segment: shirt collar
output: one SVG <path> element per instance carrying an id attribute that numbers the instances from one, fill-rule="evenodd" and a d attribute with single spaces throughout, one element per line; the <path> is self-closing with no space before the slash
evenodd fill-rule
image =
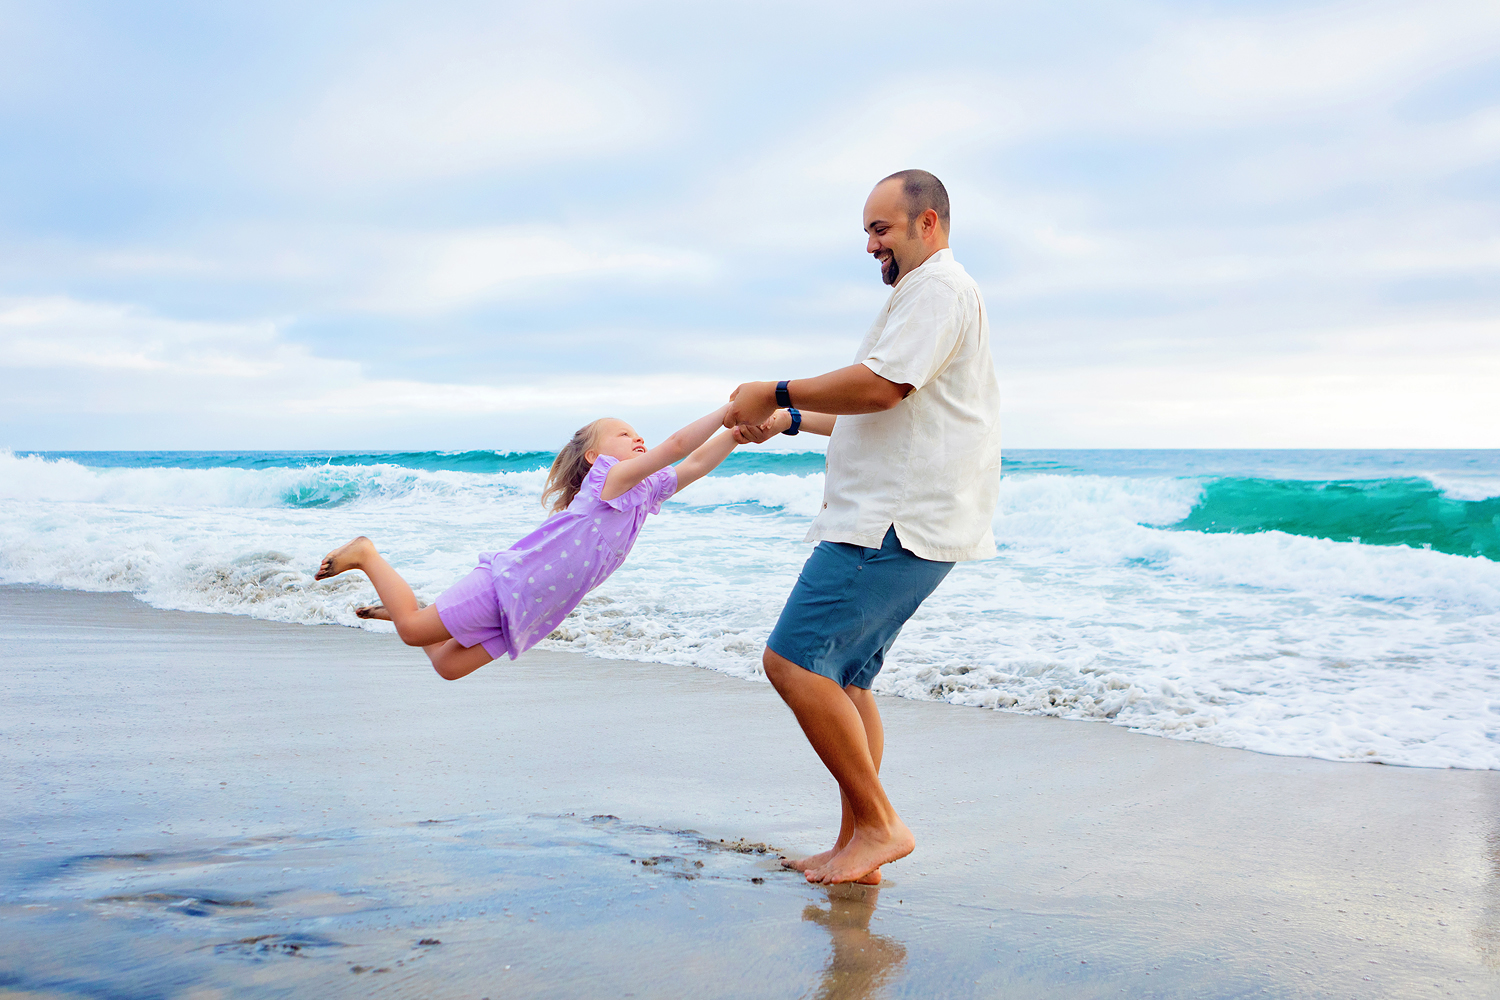
<path id="1" fill-rule="evenodd" d="M 916 268 L 898 278 L 897 287 L 912 275 L 916 274 L 929 264 L 935 262 L 947 262 L 953 259 L 951 248 L 943 248 L 936 252 Z"/>

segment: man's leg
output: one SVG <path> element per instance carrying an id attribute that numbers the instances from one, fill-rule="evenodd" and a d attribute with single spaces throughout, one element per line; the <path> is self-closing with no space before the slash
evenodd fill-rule
<path id="1" fill-rule="evenodd" d="M 815 751 L 838 783 L 849 808 L 853 828 L 848 842 L 820 867 L 806 871 L 807 881 L 828 883 L 857 881 L 887 863 L 910 854 L 915 840 L 890 803 L 879 780 L 877 766 L 866 730 L 865 719 L 855 701 L 836 681 L 804 669 L 767 648 L 763 659 L 766 675 L 791 710 Z"/>
<path id="2" fill-rule="evenodd" d="M 873 764 L 878 776 L 883 756 L 883 727 L 873 694 L 867 689 L 850 685 L 842 688 L 858 710 L 864 727 L 866 742 Z M 847 845 L 852 838 L 854 830 L 853 814 L 847 795 L 840 789 L 841 823 L 835 845 L 830 849 L 795 862 L 787 862 L 787 867 L 804 872 L 822 867 Z M 882 876 L 877 868 L 858 880 L 862 884 L 879 884 Z"/>

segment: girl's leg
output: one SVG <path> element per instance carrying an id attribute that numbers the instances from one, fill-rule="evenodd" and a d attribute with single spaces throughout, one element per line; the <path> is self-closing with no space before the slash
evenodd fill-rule
<path id="1" fill-rule="evenodd" d="M 421 608 L 409 586 L 381 556 L 367 537 L 360 536 L 325 556 L 314 579 L 326 579 L 354 569 L 362 570 L 369 577 L 405 644 L 426 647 L 452 638 L 441 620 L 435 606 Z"/>
<path id="2" fill-rule="evenodd" d="M 424 650 L 429 657 L 436 672 L 446 680 L 455 680 L 465 676 L 492 661 L 493 657 L 480 645 L 465 648 L 452 638 L 445 641 L 424 646 Z"/>

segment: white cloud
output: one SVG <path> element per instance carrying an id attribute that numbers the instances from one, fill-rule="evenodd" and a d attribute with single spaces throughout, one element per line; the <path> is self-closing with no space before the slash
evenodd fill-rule
<path id="1" fill-rule="evenodd" d="M 46 226 L 0 232 L 0 294 L 16 294 L 0 321 L 1 371 L 26 372 L 8 414 L 71 397 L 96 408 L 220 408 L 251 420 L 295 414 L 375 427 L 385 411 L 431 421 L 548 407 L 639 406 L 641 379 L 609 376 L 608 348 L 641 337 L 634 368 L 663 367 L 661 400 L 696 399 L 715 378 L 843 362 L 886 292 L 863 254 L 859 208 L 881 174 L 914 164 L 936 170 L 954 192 L 956 251 L 987 288 L 1020 441 L 1137 444 L 1281 440 L 1283 429 L 1365 428 L 1442 445 L 1491 427 L 1484 416 L 1443 429 L 1422 414 L 1453 414 L 1494 393 L 1470 373 L 1488 373 L 1497 348 L 1481 328 L 1500 303 L 1489 280 L 1500 264 L 1491 168 L 1500 152 L 1500 123 L 1483 70 L 1500 54 L 1500 8 L 1489 2 L 1374 2 L 1259 7 L 1132 2 L 1098 7 L 1096 22 L 1069 26 L 1025 10 L 949 12 L 969 38 L 1007 31 L 995 51 L 957 43 L 939 73 L 868 66 L 864 37 L 827 8 L 809 7 L 798 42 L 712 37 L 736 16 L 650 6 L 622 14 L 583 3 L 513 11 L 483 5 L 383 6 L 335 37 L 285 49 L 294 65 L 277 91 L 224 110 L 223 133 L 238 162 L 208 163 L 197 128 L 132 142 L 132 149 L 186 149 L 159 189 L 143 188 L 149 215 L 131 215 L 127 182 L 96 232 L 61 209 Z M 556 374 L 517 389 L 372 377 L 360 359 L 378 341 L 381 375 L 477 346 L 493 362 L 499 335 L 545 366 L 544 337 L 557 337 Z M 101 151 L 96 176 L 122 178 L 145 163 L 82 131 L 112 129 L 126 96 L 89 111 L 87 88 L 76 88 L 79 115 L 54 115 L 70 165 Z M 132 77 L 108 61 L 120 37 L 99 32 L 87 52 L 130 93 Z M 160 80 L 187 89 L 202 70 L 188 60 L 162 68 Z M 1111 395 L 1108 364 L 1148 392 Z M 401 353 L 400 330 L 417 328 L 435 347 Z M 154 207 L 175 204 L 179 184 L 189 209 L 158 226 Z M 171 318 L 211 312 L 245 321 L 207 324 Z M 288 329 L 319 336 L 319 356 L 287 337 Z M 644 43 L 666 28 L 671 56 Z"/>
<path id="2" fill-rule="evenodd" d="M 128 306 L 51 298 L 0 300 L 0 367 L 26 394 L 25 404 L 31 412 L 162 413 L 189 419 L 209 413 L 271 423 L 313 417 L 416 421 L 548 411 L 574 416 L 607 408 L 695 408 L 704 411 L 722 402 L 731 386 L 725 379 L 692 374 L 657 373 L 646 377 L 565 372 L 495 385 L 369 378 L 358 362 L 320 357 L 285 339 L 275 324 L 192 322 L 147 314 Z"/>
<path id="3" fill-rule="evenodd" d="M 700 282 L 714 273 L 714 262 L 701 252 L 647 245 L 602 231 L 578 232 L 555 226 L 518 226 L 432 232 L 389 232 L 350 243 L 345 249 L 378 257 L 372 268 L 358 271 L 367 283 L 352 293 L 351 305 L 380 312 L 442 312 L 483 302 L 561 294 L 564 289 L 615 279 L 654 284 Z"/>
<path id="4" fill-rule="evenodd" d="M 1009 435 L 1024 447 L 1333 448 L 1485 448 L 1500 440 L 1500 408 L 1493 405 L 1495 387 L 1500 384 L 1500 355 L 1492 349 L 1492 323 L 1462 323 L 1330 329 L 1307 334 L 1315 349 L 1249 353 L 1230 361 L 1200 358 L 1161 358 L 1157 364 L 1096 364 L 1081 356 L 1074 365 L 1001 369 Z"/>
<path id="5" fill-rule="evenodd" d="M 574 295 L 603 286 L 668 289 L 703 285 L 716 277 L 722 266 L 708 248 L 644 241 L 621 224 L 603 223 L 594 226 L 532 225 L 449 227 L 405 227 L 286 221 L 277 224 L 231 225 L 181 238 L 175 247 L 71 245 L 8 248 L 13 270 L 25 267 L 108 281 L 168 280 L 194 283 L 272 286 L 297 297 L 304 312 L 333 309 L 401 317 L 438 316 L 489 303 Z"/>
<path id="6" fill-rule="evenodd" d="M 359 380 L 305 398 L 291 400 L 286 404 L 294 412 L 321 415 L 411 415 L 477 416 L 513 414 L 542 409 L 581 414 L 597 410 L 689 406 L 706 410 L 724 402 L 726 381 L 699 376 L 662 373 L 646 376 L 557 375 L 509 386 L 461 385 L 395 380 Z"/>
<path id="7" fill-rule="evenodd" d="M 1302 116 L 1311 110 L 1383 96 L 1421 76 L 1495 51 L 1500 9 L 1486 2 L 1443 2 L 1404 4 L 1362 2 L 1331 4 L 1291 12 L 1230 17 L 1173 19 L 1154 43 L 1129 59 L 1138 71 L 1140 106 L 1169 114 L 1180 123 L 1225 122 L 1231 117 Z"/>
<path id="8" fill-rule="evenodd" d="M 279 165 L 283 182 L 320 188 L 375 188 L 520 168 L 553 161 L 605 156 L 644 147 L 674 126 L 677 116 L 671 98 L 635 66 L 563 39 L 481 20 L 479 24 L 419 27 L 398 23 L 373 32 L 331 66 L 327 84 L 296 119 L 289 135 L 277 137 L 287 150 Z"/>
<path id="9" fill-rule="evenodd" d="M 155 373 L 186 378 L 256 379 L 307 361 L 302 352 L 278 343 L 273 323 L 221 324 L 184 321 L 151 316 L 127 305 L 83 303 L 60 297 L 41 298 L 0 300 L 0 367 L 23 369 L 96 369 L 127 377 L 129 373 Z"/>

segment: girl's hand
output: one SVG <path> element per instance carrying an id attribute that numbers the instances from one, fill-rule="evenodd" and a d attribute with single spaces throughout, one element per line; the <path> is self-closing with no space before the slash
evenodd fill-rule
<path id="1" fill-rule="evenodd" d="M 790 414 L 785 409 L 776 411 L 768 420 L 758 424 L 739 424 L 734 429 L 734 439 L 739 444 L 760 444 L 790 428 L 791 424 Z"/>

